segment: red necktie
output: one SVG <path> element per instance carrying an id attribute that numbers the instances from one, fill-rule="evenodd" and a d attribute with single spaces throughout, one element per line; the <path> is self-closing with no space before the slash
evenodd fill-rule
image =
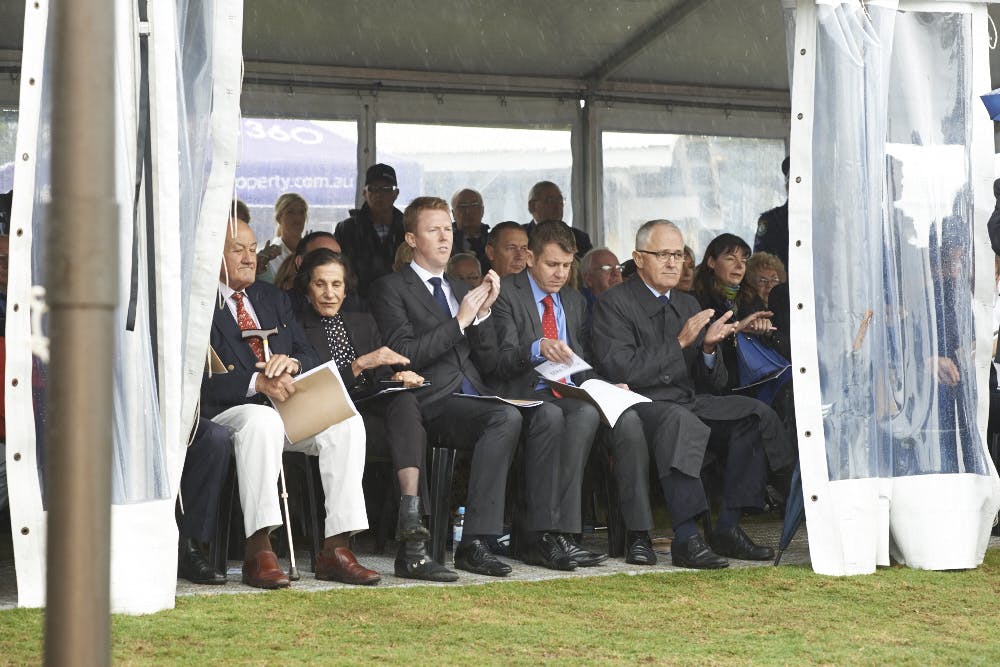
<path id="1" fill-rule="evenodd" d="M 551 295 L 546 295 L 542 300 L 543 307 L 542 326 L 543 336 L 549 339 L 558 340 L 559 336 L 558 327 L 554 310 L 554 301 Z M 561 398 L 560 394 L 554 390 L 551 391 L 556 398 Z M 560 382 L 566 383 L 567 378 L 559 378 Z"/>
<path id="2" fill-rule="evenodd" d="M 243 300 L 245 295 L 241 292 L 235 292 L 232 296 L 236 304 L 237 322 L 242 331 L 258 328 L 246 309 Z M 262 340 L 258 337 L 251 337 L 246 340 L 258 361 L 264 361 L 263 346 Z"/>

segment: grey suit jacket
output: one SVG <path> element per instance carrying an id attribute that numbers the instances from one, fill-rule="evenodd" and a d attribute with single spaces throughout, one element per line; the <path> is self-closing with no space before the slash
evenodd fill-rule
<path id="1" fill-rule="evenodd" d="M 468 378 L 481 394 L 494 394 L 484 378 L 493 372 L 497 361 L 497 347 L 492 315 L 477 325 L 467 327 L 463 335 L 455 317 L 446 317 L 428 288 L 410 266 L 405 266 L 398 272 L 382 277 L 374 283 L 370 302 L 375 318 L 388 346 L 410 360 L 410 367 L 432 384 L 416 394 L 428 418 L 436 416 L 435 403 L 460 390 L 463 375 Z M 468 289 L 465 283 L 445 277 L 458 302 L 462 301 Z"/>
<path id="2" fill-rule="evenodd" d="M 501 292 L 493 308 L 499 348 L 496 370 L 490 380 L 504 396 L 518 398 L 535 398 L 535 388 L 540 377 L 531 363 L 531 348 L 533 343 L 543 337 L 542 324 L 526 270 L 501 279 Z M 565 286 L 558 292 L 565 315 L 568 344 L 578 355 L 587 360 L 585 341 L 582 332 L 582 326 L 586 313 L 586 300 L 577 290 Z M 573 381 L 578 384 L 595 375 L 591 371 L 573 375 Z"/>

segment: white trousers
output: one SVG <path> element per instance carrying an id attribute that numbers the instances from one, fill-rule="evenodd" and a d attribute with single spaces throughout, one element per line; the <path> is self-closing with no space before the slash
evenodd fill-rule
<path id="1" fill-rule="evenodd" d="M 281 418 L 272 407 L 249 404 L 232 407 L 214 417 L 213 421 L 232 430 L 240 496 L 247 538 L 264 527 L 271 530 L 283 524 L 279 505 L 278 482 L 283 450 L 302 452 L 319 457 L 319 468 L 325 499 L 325 537 L 345 533 L 356 533 L 368 528 L 362 485 L 366 451 L 366 435 L 362 417 L 356 416 L 329 428 L 313 437 L 294 443 L 286 439 Z"/>

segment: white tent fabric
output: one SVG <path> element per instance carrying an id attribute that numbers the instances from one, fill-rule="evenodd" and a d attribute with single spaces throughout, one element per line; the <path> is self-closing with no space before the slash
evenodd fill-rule
<path id="1" fill-rule="evenodd" d="M 983 560 L 989 521 L 1000 503 L 1000 482 L 984 450 L 983 433 L 957 424 L 985 423 L 987 351 L 972 340 L 988 340 L 989 266 L 983 228 L 990 207 L 990 125 L 973 97 L 989 88 L 984 3 L 871 1 L 797 0 L 786 17 L 794 27 L 791 216 L 792 313 L 797 334 L 794 355 L 799 438 L 813 564 L 818 573 L 867 573 L 893 555 L 916 568 L 973 567 Z M 238 146 L 243 0 L 183 0 L 148 4 L 153 143 L 153 226 L 139 222 L 141 266 L 138 327 L 116 339 L 115 486 L 112 513 L 112 604 L 115 611 L 141 614 L 174 605 L 176 528 L 172 517 L 187 438 L 195 419 Z M 442 104 L 438 95 L 395 91 L 370 100 L 353 93 L 298 93 L 298 115 L 348 108 L 360 115 L 358 152 L 370 161 L 377 120 L 452 121 L 535 122 L 539 114 L 574 130 L 574 207 L 597 215 L 600 128 L 781 136 L 776 114 L 629 109 L 624 105 L 579 109 L 574 99 L 510 103 L 465 92 Z M 8 312 L 7 402 L 8 432 L 7 462 L 20 606 L 44 605 L 45 521 L 35 435 L 44 431 L 44 365 L 31 361 L 27 306 Z M 29 304 L 30 286 L 43 281 L 41 254 L 48 190 L 48 119 L 52 101 L 45 64 L 48 2 L 27 2 L 13 215 L 18 225 L 12 240 L 9 304 Z M 138 23 L 134 3 L 118 3 L 118 161 L 122 275 L 128 277 L 133 226 L 131 207 L 135 157 Z M 277 114 L 288 104 L 286 91 L 259 87 L 250 101 Z M 869 334 L 854 343 L 866 310 L 874 311 Z M 941 380 L 944 356 L 951 358 L 959 380 Z M 978 260 L 942 269 L 953 251 Z M 928 80 L 909 80 L 913 61 L 932 74 Z M 156 289 L 144 294 L 148 276 Z"/>
<path id="2" fill-rule="evenodd" d="M 817 572 L 840 575 L 870 572 L 893 559 L 923 569 L 971 568 L 982 562 L 992 521 L 1000 504 L 1000 485 L 975 417 L 985 426 L 989 350 L 974 341 L 989 340 L 989 306 L 992 295 L 984 224 L 990 209 L 989 119 L 975 97 L 988 89 L 986 6 L 972 3 L 907 2 L 799 1 L 794 21 L 790 206 L 791 247 L 789 265 L 793 320 L 798 335 L 793 353 L 802 476 L 812 564 Z"/>
<path id="3" fill-rule="evenodd" d="M 150 227 L 140 204 L 137 221 L 133 221 L 138 116 L 140 23 L 135 3 L 116 3 L 116 160 L 120 255 L 120 301 L 116 319 L 123 324 L 116 337 L 111 570 L 111 603 L 113 612 L 146 613 L 174 606 L 177 533 L 174 510 L 186 444 L 194 419 L 216 286 L 223 233 L 234 181 L 241 64 L 242 2 L 232 0 L 183 3 L 152 3 L 148 22 L 154 177 L 142 187 L 153 191 L 154 224 Z M 30 273 L 15 263 L 11 270 L 10 303 L 28 303 L 30 284 L 42 284 L 45 276 L 42 243 L 45 237 L 49 147 L 44 145 L 52 101 L 49 77 L 45 76 L 47 12 L 29 9 L 25 29 L 24 70 L 32 82 L 22 90 L 18 147 L 30 157 L 16 170 L 16 220 L 31 220 L 31 227 L 11 240 L 18 258 L 34 257 Z M 8 391 L 9 477 L 12 520 L 25 539 L 15 541 L 19 606 L 41 606 L 45 599 L 45 518 L 33 434 L 44 434 L 44 364 L 35 363 L 34 381 L 18 382 L 21 391 Z M 27 309 L 17 309 L 8 320 L 8 378 L 32 378 Z M 124 328 L 130 290 L 133 232 L 137 237 L 137 299 L 134 331 Z M 34 203 L 22 193 L 37 193 Z"/>

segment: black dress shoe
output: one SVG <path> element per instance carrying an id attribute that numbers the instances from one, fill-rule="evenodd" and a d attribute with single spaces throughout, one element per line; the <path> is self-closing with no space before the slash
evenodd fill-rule
<path id="1" fill-rule="evenodd" d="M 223 585 L 227 583 L 227 577 L 223 574 L 218 573 L 206 560 L 192 540 L 183 540 L 179 547 L 178 568 L 178 576 L 196 584 L 207 585 Z"/>
<path id="2" fill-rule="evenodd" d="M 426 546 L 424 542 L 411 542 L 401 542 L 394 564 L 395 575 L 399 577 L 436 582 L 453 582 L 458 580 L 458 574 L 450 570 L 433 560 L 426 551 Z"/>
<path id="3" fill-rule="evenodd" d="M 657 562 L 657 557 L 647 531 L 628 533 L 628 546 L 625 558 L 625 563 L 636 565 L 655 565 Z"/>
<path id="4" fill-rule="evenodd" d="M 712 547 L 716 553 L 735 559 L 761 561 L 773 559 L 775 554 L 772 548 L 755 544 L 738 525 L 729 530 L 721 532 L 717 531 L 713 533 L 710 539 Z"/>
<path id="5" fill-rule="evenodd" d="M 580 547 L 572 537 L 564 534 L 558 534 L 554 537 L 565 555 L 577 562 L 578 566 L 583 567 L 590 567 L 595 566 L 607 560 L 608 555 L 591 552 Z"/>
<path id="6" fill-rule="evenodd" d="M 478 574 L 500 577 L 509 575 L 512 570 L 510 566 L 502 562 L 493 555 L 483 541 L 479 539 L 473 540 L 462 540 L 454 553 L 455 568 Z"/>
<path id="7" fill-rule="evenodd" d="M 682 543 L 673 542 L 671 549 L 672 562 L 674 566 L 693 569 L 719 569 L 727 567 L 729 563 L 726 559 L 711 550 L 700 535 L 696 535 Z"/>
<path id="8" fill-rule="evenodd" d="M 523 559 L 526 564 L 542 566 L 550 569 L 564 571 L 572 571 L 578 566 L 578 562 L 566 554 L 554 535 L 550 533 L 544 533 L 528 545 Z"/>

